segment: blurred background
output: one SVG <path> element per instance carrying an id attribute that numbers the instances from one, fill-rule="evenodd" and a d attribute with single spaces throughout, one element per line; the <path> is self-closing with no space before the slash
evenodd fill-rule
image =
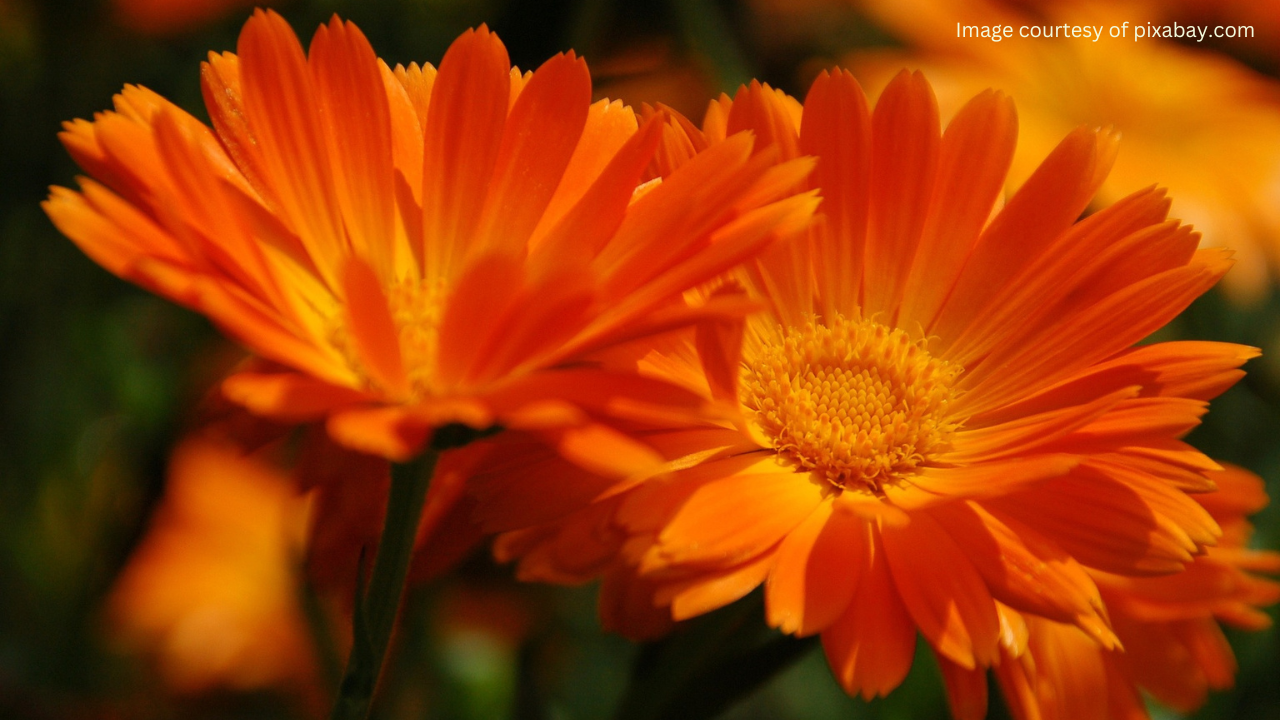
<path id="1" fill-rule="evenodd" d="M 324 716 L 342 633 L 339 606 L 300 583 L 308 504 L 274 465 L 206 440 L 184 440 L 210 387 L 240 355 L 203 320 L 109 276 L 57 233 L 38 207 L 50 184 L 71 184 L 76 170 L 55 138 L 61 122 L 103 110 L 125 82 L 146 85 L 203 119 L 198 67 L 208 51 L 233 50 L 251 0 L 0 0 L 0 718 L 307 718 Z M 1176 0 L 1096 4 L 1059 0 L 278 0 L 274 3 L 305 39 L 334 12 L 356 21 L 388 64 L 435 61 L 461 30 L 485 21 L 501 35 L 516 65 L 531 69 L 556 52 L 573 48 L 590 62 L 598 96 L 668 104 L 698 121 L 709 97 L 756 77 L 801 98 L 814 74 L 837 63 L 852 68 L 873 96 L 899 66 L 923 68 L 935 87 L 945 117 L 978 90 L 994 86 L 1011 93 L 1018 106 L 1022 134 L 1010 186 L 1016 186 L 1067 130 L 1082 123 L 1117 125 L 1125 138 L 1115 171 L 1097 199 L 1100 206 L 1156 181 L 1171 188 L 1175 214 L 1202 229 L 1205 243 L 1235 248 L 1238 268 L 1159 336 L 1234 341 L 1264 348 L 1246 380 L 1222 397 L 1189 440 L 1211 455 L 1261 473 L 1272 497 L 1280 496 L 1280 299 L 1275 291 L 1280 245 L 1280 2 Z M 599 632 L 593 589 L 521 586 L 480 549 L 452 572 L 413 591 L 378 715 L 390 718 L 694 718 L 945 718 L 940 674 L 922 647 L 908 682 L 888 698 L 867 703 L 839 691 L 815 642 L 782 638 L 762 625 L 759 594 L 684 627 L 666 642 L 641 647 Z M 954 24 L 1172 22 L 1252 26 L 1253 38 L 1082 42 L 958 39 Z M 1235 689 L 1214 694 L 1196 718 L 1280 719 L 1280 637 L 1274 629 L 1250 635 L 1228 632 L 1241 664 Z M 1273 505 L 1256 517 L 1258 547 L 1280 549 L 1280 509 Z M 1157 719 L 1180 716 L 1153 706 Z"/>

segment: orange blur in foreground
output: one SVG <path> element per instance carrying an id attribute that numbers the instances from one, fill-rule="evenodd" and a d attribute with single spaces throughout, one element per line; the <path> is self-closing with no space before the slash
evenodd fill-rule
<path id="1" fill-rule="evenodd" d="M 624 476 L 657 463 L 656 455 L 600 421 L 607 416 L 643 414 L 650 406 L 697 407 L 698 398 L 631 373 L 601 371 L 587 361 L 604 347 L 712 317 L 740 315 L 750 308 L 728 301 L 686 306 L 680 295 L 807 223 L 818 200 L 790 190 L 812 167 L 806 159 L 779 166 L 745 134 L 726 139 L 659 183 L 636 190 L 661 136 L 659 119 L 640 124 L 631 109 L 605 100 L 593 104 L 586 64 L 571 53 L 554 57 L 531 74 L 511 68 L 503 43 L 485 28 L 464 33 L 435 67 L 387 68 L 355 26 L 335 20 L 318 30 L 306 55 L 286 21 L 261 10 L 244 27 L 236 54 L 211 54 L 201 73 L 213 130 L 154 93 L 131 85 L 116 97 L 116 110 L 66 124 L 63 143 L 88 174 L 78 191 L 55 187 L 44 207 L 61 230 L 111 272 L 203 313 L 263 360 L 226 380 L 223 393 L 253 412 L 287 422 L 326 421 L 332 437 L 351 448 L 397 460 L 413 457 L 441 424 L 529 429 L 571 456 Z"/>
<path id="2" fill-rule="evenodd" d="M 662 471 L 620 482 L 580 471 L 512 435 L 494 439 L 487 469 L 473 479 L 481 524 L 502 534 L 494 550 L 526 579 L 573 583 L 603 575 L 600 612 L 607 626 L 640 638 L 731 602 L 763 584 L 769 623 L 790 634 L 820 635 L 833 672 L 849 694 L 883 695 L 901 683 L 911 664 L 918 630 L 945 667 L 978 672 L 999 662 L 1006 633 L 1026 614 L 1068 626 L 1101 650 L 1120 647 L 1096 573 L 1145 577 L 1180 572 L 1221 538 L 1223 529 L 1195 498 L 1214 490 L 1215 462 L 1179 440 L 1207 409 L 1207 401 L 1237 381 L 1256 349 L 1210 341 L 1136 345 L 1212 286 L 1231 267 L 1227 250 L 1198 248 L 1198 235 L 1168 216 L 1164 191 L 1144 189 L 1076 223 L 1106 177 L 1118 148 L 1114 134 L 1082 127 L 1066 136 L 1006 203 L 1001 200 L 1015 149 L 1017 120 L 1009 97 L 989 90 L 968 101 L 942 133 L 934 92 L 920 74 L 898 73 L 872 110 L 853 76 L 839 70 L 817 78 L 803 104 L 758 83 L 711 104 L 701 129 L 675 117 L 668 130 L 669 172 L 726 134 L 749 128 L 785 159 L 808 153 L 819 159 L 808 186 L 822 188 L 821 216 L 808 235 L 779 245 L 702 292 L 713 297 L 747 297 L 768 309 L 741 322 L 711 321 L 661 343 L 642 343 L 630 357 L 647 375 L 684 386 L 719 405 L 720 421 L 656 424 L 634 433 L 669 459 Z"/>
<path id="3" fill-rule="evenodd" d="M 309 505 L 289 478 L 262 461 L 253 459 L 218 441 L 193 437 L 183 442 L 172 455 L 165 495 L 147 534 L 116 583 L 107 609 L 112 633 L 123 645 L 151 653 L 167 682 L 178 690 L 190 692 L 226 687 L 245 690 L 284 686 L 311 688 L 316 682 L 314 652 L 299 604 L 298 574 L 301 570 Z"/>

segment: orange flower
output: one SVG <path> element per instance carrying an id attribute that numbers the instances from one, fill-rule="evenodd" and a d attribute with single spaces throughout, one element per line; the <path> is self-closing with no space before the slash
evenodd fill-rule
<path id="1" fill-rule="evenodd" d="M 679 294 L 759 251 L 781 232 L 807 221 L 817 201 L 811 196 L 786 196 L 807 162 L 779 171 L 768 156 L 753 156 L 750 135 L 730 137 L 655 186 L 636 187 L 661 134 L 656 118 L 639 128 L 633 111 L 614 102 L 592 102 L 587 65 L 572 54 L 555 56 L 532 74 L 511 69 L 503 44 L 484 27 L 460 36 L 439 66 L 388 69 L 355 26 L 334 20 L 317 31 L 307 57 L 283 17 L 260 10 L 244 27 L 236 54 L 212 54 L 201 75 L 213 131 L 149 90 L 128 86 L 116 99 L 116 111 L 69 123 L 61 139 L 94 179 L 81 179 L 81 192 L 55 187 L 45 206 L 53 221 L 91 257 L 118 275 L 200 311 L 269 363 L 228 378 L 224 393 L 257 413 L 289 421 L 327 418 L 331 435 L 351 447 L 399 460 L 414 455 L 435 427 L 450 423 L 537 429 L 572 455 L 583 446 L 612 445 L 610 464 L 628 471 L 654 460 L 652 454 L 593 420 L 613 407 L 658 402 L 672 393 L 636 377 L 602 372 L 581 361 L 610 344 L 743 308 L 720 302 L 690 310 Z"/>
<path id="2" fill-rule="evenodd" d="M 1157 577 L 1125 577 L 1093 572 L 1117 635 L 1125 646 L 1123 652 L 1106 650 L 1073 627 L 1041 618 L 1007 615 L 1016 629 L 1002 640 L 1000 663 L 994 672 L 1016 719 L 1148 718 L 1139 687 L 1165 705 L 1186 714 L 1203 705 L 1209 690 L 1231 687 L 1236 668 L 1235 660 L 1218 621 L 1254 631 L 1270 626 L 1270 618 L 1255 608 L 1280 601 L 1280 584 L 1249 574 L 1253 572 L 1280 572 L 1280 553 L 1245 549 L 1253 529 L 1244 517 L 1263 508 L 1267 501 L 1260 478 L 1238 467 L 1212 474 L 1219 492 L 1195 496 L 1225 530 L 1220 544 L 1198 558 L 1181 574 Z M 987 702 L 986 673 L 943 666 L 954 715 L 960 720 L 984 718 Z"/>
<path id="3" fill-rule="evenodd" d="M 186 440 L 174 452 L 165 496 L 148 533 L 121 575 L 110 598 L 109 613 L 115 634 L 125 643 L 153 651 L 167 680 L 179 690 L 197 691 L 220 687 L 252 689 L 290 684 L 305 689 L 315 684 L 314 652 L 298 600 L 296 577 L 304 542 L 309 505 L 284 474 L 217 441 L 198 438 Z"/>
<path id="4" fill-rule="evenodd" d="M 474 477 L 479 519 L 491 530 L 508 530 L 496 547 L 500 559 L 521 558 L 521 576 L 567 583 L 605 574 L 601 606 L 606 623 L 637 635 L 662 631 L 649 606 L 658 604 L 678 621 L 725 605 L 764 583 L 768 622 L 791 634 L 820 634 L 833 670 L 848 692 L 872 696 L 891 691 L 909 669 L 918 629 L 943 659 L 966 670 L 989 666 L 999 658 L 1003 606 L 1074 626 L 1104 648 L 1118 646 L 1090 568 L 1124 576 L 1178 572 L 1220 536 L 1218 524 L 1186 491 L 1211 491 L 1215 463 L 1177 438 L 1195 426 L 1211 398 L 1236 381 L 1253 348 L 1209 342 L 1176 342 L 1135 346 L 1209 288 L 1231 264 L 1222 249 L 1197 249 L 1198 235 L 1166 216 L 1169 200 L 1150 188 L 1076 223 L 1110 168 L 1117 142 L 1109 132 L 1081 128 L 1069 134 L 1007 202 L 999 204 L 1015 142 L 1015 113 L 1008 97 L 988 91 L 970 101 L 941 133 L 936 101 L 922 75 L 903 72 L 886 88 L 873 112 L 851 74 L 838 72 L 817 78 L 803 105 L 759 84 L 712 105 L 701 132 L 680 120 L 669 127 L 689 134 L 690 148 L 747 127 L 789 157 L 805 152 L 819 158 L 812 181 L 824 194 L 820 220 L 808 236 L 776 247 L 702 293 L 716 298 L 746 295 L 768 309 L 741 322 L 707 321 L 685 336 L 644 346 L 640 369 L 721 402 L 723 421 L 658 425 L 636 432 L 668 458 L 664 471 L 618 483 L 575 470 L 510 438 L 497 441 L 489 470 Z"/>
<path id="5" fill-rule="evenodd" d="M 139 31 L 154 34 L 166 34 L 187 31 L 222 17 L 232 9 L 257 4 L 275 4 L 268 0 L 255 2 L 251 0 L 114 0 L 115 12 L 122 24 Z"/>

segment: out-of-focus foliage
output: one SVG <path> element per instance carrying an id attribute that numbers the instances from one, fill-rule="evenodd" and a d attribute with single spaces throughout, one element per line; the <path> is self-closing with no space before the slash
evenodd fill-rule
<path id="1" fill-rule="evenodd" d="M 179 22 L 138 17 L 161 0 L 0 0 L 0 718 L 311 718 L 324 703 L 287 688 L 183 692 L 166 683 L 156 654 L 138 653 L 119 642 L 106 607 L 119 574 L 159 521 L 168 459 L 206 393 L 239 356 L 205 321 L 109 276 L 56 232 L 37 206 L 50 184 L 69 184 L 76 170 L 55 139 L 60 122 L 104 109 L 124 82 L 144 84 L 203 118 L 197 67 L 208 51 L 233 50 L 247 2 L 188 2 Z M 638 647 L 598 631 L 592 590 L 521 585 L 480 553 L 451 574 L 411 593 L 379 714 L 389 718 L 624 718 L 693 717 L 722 709 L 732 718 L 935 718 L 947 714 L 939 673 L 923 651 L 905 685 L 887 699 L 865 703 L 842 694 L 813 643 L 783 638 L 763 626 L 758 596 L 710 615 L 654 645 Z M 574 48 L 591 64 L 598 94 L 635 102 L 664 102 L 697 119 L 707 99 L 755 76 L 799 96 L 817 71 L 855 53 L 892 51 L 908 58 L 913 36 L 846 1 L 592 0 L 281 0 L 273 3 L 305 37 L 334 12 L 357 22 L 383 57 L 393 62 L 436 61 L 459 31 L 484 21 L 500 33 L 517 65 L 532 69 L 556 51 Z M 1259 300 L 1244 309 L 1213 293 L 1199 302 L 1163 334 L 1252 344 L 1264 348 L 1247 379 L 1219 400 L 1190 440 L 1212 456 L 1251 468 L 1267 479 L 1271 496 L 1280 494 L 1280 300 L 1265 287 Z M 1230 635 L 1241 665 L 1235 690 L 1215 695 L 1196 718 L 1280 718 L 1280 633 Z M 1215 11 L 1235 22 L 1256 22 L 1259 39 L 1210 44 L 1269 79 L 1279 66 L 1276 16 L 1250 13 L 1250 3 L 1232 2 Z M 1280 549 L 1280 507 L 1273 505 L 1256 518 L 1258 546 Z M 299 612 L 321 627 L 330 614 L 299 588 Z M 1190 1 L 1167 4 L 1166 12 L 1210 12 Z M 321 678 L 312 692 L 324 699 L 330 690 Z M 341 628 L 318 627 L 317 634 L 342 636 Z"/>

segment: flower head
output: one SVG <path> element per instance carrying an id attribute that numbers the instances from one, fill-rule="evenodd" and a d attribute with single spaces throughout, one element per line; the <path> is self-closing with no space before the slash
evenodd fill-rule
<path id="1" fill-rule="evenodd" d="M 1119 646 L 1093 571 L 1125 576 L 1172 573 L 1189 564 L 1221 535 L 1216 521 L 1187 493 L 1212 491 L 1215 463 L 1179 440 L 1205 412 L 1207 401 L 1237 380 L 1253 348 L 1201 341 L 1135 346 L 1223 276 L 1230 263 L 1225 250 L 1197 248 L 1198 235 L 1167 217 L 1168 201 L 1158 189 L 1143 190 L 1077 223 L 1116 156 L 1111 132 L 1081 127 L 1068 135 L 1010 199 L 1000 202 L 1015 143 L 1016 116 L 1007 96 L 986 91 L 970 101 L 942 132 L 933 93 L 920 74 L 900 73 L 871 109 L 851 74 L 836 71 L 817 78 L 803 105 L 758 83 L 712 104 L 702 128 L 674 121 L 667 128 L 696 148 L 748 127 L 787 158 L 806 153 L 818 157 L 811 183 L 823 193 L 820 219 L 807 236 L 775 246 L 752 262 L 691 294 L 693 299 L 746 296 L 767 309 L 742 321 L 708 320 L 683 336 L 642 344 L 634 357 L 642 371 L 720 402 L 721 422 L 655 424 L 635 432 L 669 460 L 662 470 L 618 483 L 522 456 L 513 439 L 494 454 L 502 459 L 475 479 L 479 517 L 493 530 L 509 530 L 496 545 L 500 558 L 519 558 L 522 577 L 565 582 L 605 575 L 601 609 L 608 624 L 640 636 L 664 629 L 653 605 L 678 621 L 724 605 L 764 584 L 768 622 L 791 634 L 820 635 L 832 668 L 849 693 L 888 693 L 908 672 L 919 630 L 942 660 L 970 671 L 996 663 L 1011 610 L 1070 625 L 1103 649 Z M 521 488 L 554 474 L 558 482 L 535 503 Z M 680 156 L 673 162 L 656 172 L 679 172 Z"/>
<path id="2" fill-rule="evenodd" d="M 716 275 L 807 220 L 817 200 L 794 194 L 747 134 L 729 138 L 661 182 L 637 188 L 661 136 L 658 118 L 640 126 L 631 109 L 604 100 L 593 104 L 587 65 L 571 53 L 554 57 L 531 74 L 511 68 L 503 44 L 485 28 L 464 33 L 439 65 L 390 69 L 379 60 L 358 28 L 335 19 L 318 30 L 306 55 L 283 17 L 259 10 L 244 27 L 236 54 L 212 54 L 202 70 L 203 86 L 213 130 L 145 88 L 127 87 L 116 99 L 116 111 L 67 124 L 62 141 L 92 179 L 82 179 L 80 192 L 55 187 L 45 207 L 58 227 L 108 270 L 206 314 L 265 361 L 229 379 L 224 392 L 257 413 L 288 420 L 328 419 L 331 433 L 350 446 L 399 460 L 414 454 L 436 426 L 450 424 L 536 428 L 563 446 L 611 441 L 627 461 L 649 460 L 637 447 L 598 428 L 591 419 L 620 397 L 652 400 L 658 392 L 636 377 L 610 378 L 582 362 L 609 344 L 734 310 L 710 305 L 690 312 L 679 293 Z"/>

